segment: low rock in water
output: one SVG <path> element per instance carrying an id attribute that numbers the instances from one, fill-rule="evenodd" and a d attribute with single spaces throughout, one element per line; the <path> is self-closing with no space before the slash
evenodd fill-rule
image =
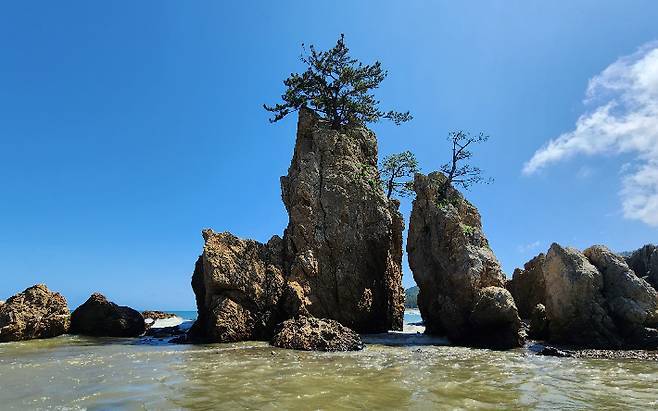
<path id="1" fill-rule="evenodd" d="M 355 351 L 363 349 L 363 344 L 358 334 L 334 320 L 313 318 L 304 316 L 285 321 L 277 327 L 275 334 L 271 342 L 273 346 L 290 349 L 309 351 Z"/>
<path id="2" fill-rule="evenodd" d="M 16 341 L 56 337 L 68 332 L 70 321 L 70 314 L 66 300 L 61 294 L 50 291 L 43 283 L 29 288 L 22 292 L 10 298 L 4 303 L 0 305 L 0 342 Z"/>
<path id="3" fill-rule="evenodd" d="M 95 293 L 82 305 L 75 310 L 71 316 L 71 333 L 76 334 L 92 336 L 123 337 L 135 337 L 144 333 L 145 329 L 145 324 L 143 316 L 137 311 L 129 307 L 121 306 L 109 301 L 101 294 Z"/>

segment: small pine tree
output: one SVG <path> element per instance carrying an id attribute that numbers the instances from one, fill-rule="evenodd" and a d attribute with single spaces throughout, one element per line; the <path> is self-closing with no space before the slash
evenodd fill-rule
<path id="1" fill-rule="evenodd" d="M 317 51 L 313 45 L 309 46 L 310 52 L 299 57 L 307 67 L 303 73 L 293 73 L 283 82 L 287 88 L 282 97 L 283 103 L 278 103 L 273 106 L 263 105 L 266 110 L 275 114 L 269 121 L 274 123 L 302 107 L 308 107 L 330 123 L 332 128 L 337 129 L 348 124 L 362 125 L 379 121 L 382 118 L 391 120 L 397 125 L 413 119 L 409 112 L 402 113 L 394 111 L 383 112 L 379 108 L 379 102 L 370 91 L 377 88 L 389 72 L 382 70 L 379 60 L 371 65 L 365 65 L 349 55 L 349 50 L 345 44 L 344 37 L 342 33 L 335 46 L 327 51 Z"/>
<path id="2" fill-rule="evenodd" d="M 459 186 L 467 190 L 473 185 L 480 183 L 489 184 L 493 182 L 493 178 L 486 178 L 482 176 L 482 170 L 465 162 L 470 160 L 473 154 L 468 148 L 473 144 L 478 144 L 486 142 L 490 138 L 482 133 L 474 136 L 469 133 L 462 130 L 450 132 L 447 139 L 452 145 L 452 154 L 450 162 L 446 163 L 441 166 L 441 171 L 445 174 L 447 178 L 442 188 L 442 197 L 446 198 L 450 185 Z"/>
<path id="3" fill-rule="evenodd" d="M 413 190 L 411 180 L 400 180 L 406 178 L 413 177 L 419 170 L 418 163 L 413 153 L 409 151 L 390 155 L 385 157 L 381 164 L 380 169 L 381 180 L 389 200 L 394 193 L 403 197 L 410 195 Z"/>

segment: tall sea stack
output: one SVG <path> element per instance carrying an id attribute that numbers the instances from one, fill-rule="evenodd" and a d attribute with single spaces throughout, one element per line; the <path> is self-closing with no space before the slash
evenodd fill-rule
<path id="1" fill-rule="evenodd" d="M 308 316 L 335 320 L 358 332 L 381 332 L 402 329 L 404 306 L 404 292 L 401 284 L 402 234 L 404 225 L 397 201 L 387 199 L 379 182 L 377 167 L 377 142 L 375 134 L 363 126 L 347 126 L 337 131 L 310 110 L 300 109 L 296 142 L 288 175 L 281 178 L 282 198 L 289 215 L 289 222 L 282 239 L 276 235 L 266 244 L 240 239 L 228 233 L 217 234 L 209 230 L 204 231 L 205 247 L 196 265 L 192 285 L 197 298 L 198 320 L 190 334 L 191 339 L 218 342 L 270 338 L 276 324 L 290 318 Z"/>
<path id="2" fill-rule="evenodd" d="M 419 287 L 418 304 L 428 334 L 444 335 L 457 344 L 505 349 L 521 345 L 523 339 L 520 333 L 521 325 L 517 308 L 510 293 L 504 288 L 505 276 L 483 233 L 479 211 L 451 186 L 444 190 L 447 177 L 438 171 L 428 175 L 416 174 L 414 181 L 415 199 L 413 203 L 407 247 L 410 268 Z"/>

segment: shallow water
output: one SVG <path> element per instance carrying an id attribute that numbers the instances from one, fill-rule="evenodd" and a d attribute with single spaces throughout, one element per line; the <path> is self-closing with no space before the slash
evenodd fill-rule
<path id="1" fill-rule="evenodd" d="M 385 338 L 381 336 L 365 337 L 370 343 L 364 351 L 353 353 L 310 353 L 276 349 L 259 342 L 199 346 L 147 345 L 124 339 L 96 339 L 66 336 L 53 339 L 0 345 L 0 409 L 255 409 L 355 409 L 392 408 L 401 409 L 466 408 L 540 408 L 658 408 L 658 363 L 634 360 L 599 360 L 541 357 L 522 349 L 505 352 L 419 344 L 442 343 L 422 336 L 394 334 Z"/>

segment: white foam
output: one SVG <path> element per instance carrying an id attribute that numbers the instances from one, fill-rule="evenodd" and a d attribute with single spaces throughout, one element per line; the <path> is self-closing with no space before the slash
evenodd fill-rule
<path id="1" fill-rule="evenodd" d="M 150 328 L 163 328 L 179 326 L 185 322 L 181 317 L 176 316 L 174 317 L 163 319 L 158 319 L 154 321 L 152 327 Z"/>

